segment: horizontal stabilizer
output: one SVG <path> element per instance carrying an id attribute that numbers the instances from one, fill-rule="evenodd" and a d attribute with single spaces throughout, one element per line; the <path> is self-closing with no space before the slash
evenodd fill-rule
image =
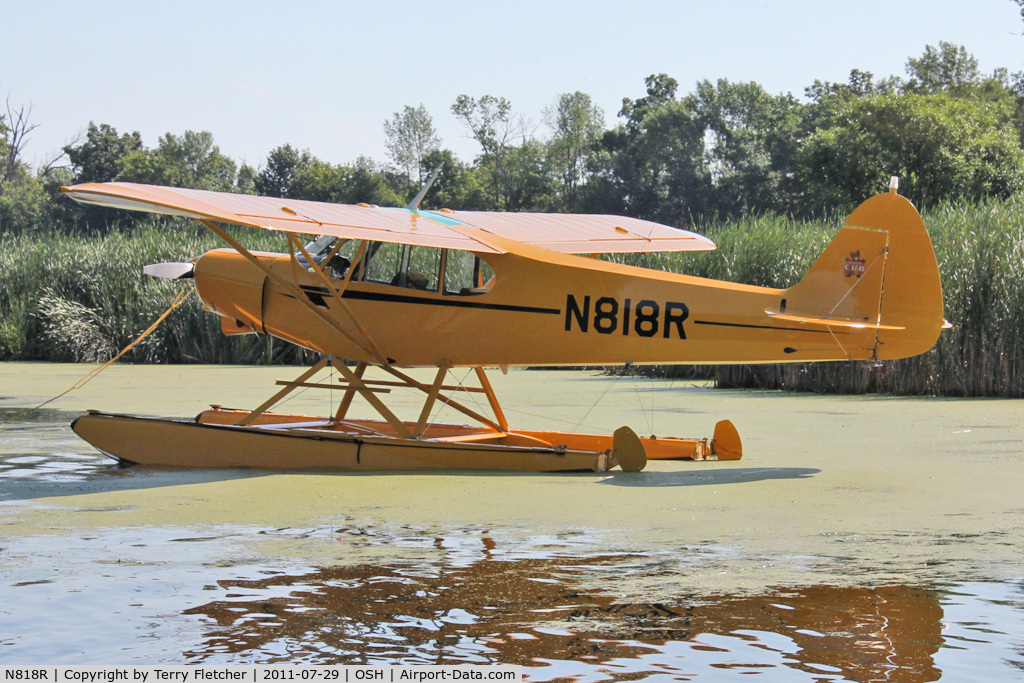
<path id="1" fill-rule="evenodd" d="M 766 309 L 765 313 L 774 320 L 794 322 L 816 326 L 833 327 L 840 327 L 860 329 L 893 330 L 903 330 L 907 328 L 901 326 L 885 325 L 878 323 L 872 323 L 866 320 L 859 320 L 836 318 L 825 318 L 791 315 Z"/>

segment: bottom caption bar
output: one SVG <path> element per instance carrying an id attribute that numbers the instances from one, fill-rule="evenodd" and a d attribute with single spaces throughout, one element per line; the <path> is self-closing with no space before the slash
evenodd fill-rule
<path id="1" fill-rule="evenodd" d="M 14 681 L 44 683 L 207 683 L 213 681 L 235 681 L 252 683 L 302 681 L 331 681 L 342 683 L 365 681 L 389 683 L 444 681 L 487 681 L 522 682 L 522 666 L 504 665 L 386 665 L 381 666 L 337 665 L 309 666 L 293 665 L 173 665 L 105 666 L 101 665 L 59 666 L 42 666 L 0 666 L 0 683 Z"/>

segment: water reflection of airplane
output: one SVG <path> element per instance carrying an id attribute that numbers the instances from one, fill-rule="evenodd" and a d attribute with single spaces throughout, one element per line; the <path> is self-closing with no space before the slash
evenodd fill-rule
<path id="1" fill-rule="evenodd" d="M 708 635 L 753 640 L 758 633 L 784 636 L 778 665 L 821 675 L 826 667 L 853 681 L 883 680 L 912 683 L 936 680 L 941 676 L 932 658 L 940 646 L 943 613 L 935 589 L 909 586 L 867 587 L 815 586 L 774 590 L 755 596 L 711 595 L 697 600 L 683 594 L 670 603 L 624 603 L 603 593 L 583 591 L 573 578 L 637 562 L 632 556 L 509 559 L 502 554 L 474 563 L 363 565 L 330 568 L 299 576 L 275 576 L 254 581 L 220 581 L 220 589 L 252 596 L 251 600 L 222 599 L 187 611 L 210 619 L 203 646 L 184 654 L 197 663 L 214 653 L 244 654 L 247 660 L 270 664 L 286 657 L 321 663 L 360 664 L 394 661 L 427 664 L 496 663 L 541 666 L 544 661 L 577 661 L 582 674 L 585 667 L 629 660 L 642 667 L 644 658 L 669 651 L 680 656 L 679 669 L 693 672 L 685 657 L 691 647 L 706 654 L 729 645 Z M 665 674 L 666 658 L 656 656 L 658 671 Z M 723 661 L 735 661 L 727 651 Z"/>
<path id="2" fill-rule="evenodd" d="M 224 334 L 266 333 L 324 354 L 325 358 L 254 410 L 210 409 L 191 422 L 90 413 L 76 421 L 74 431 L 101 450 L 125 461 L 162 465 L 362 469 L 461 467 L 537 470 L 641 469 L 649 458 L 738 459 L 743 449 L 733 424 L 721 420 L 712 439 L 639 438 L 626 426 L 609 436 L 510 429 L 485 373 L 484 366 L 609 365 L 628 363 L 743 363 L 893 359 L 923 353 L 933 346 L 944 323 L 939 273 L 925 226 L 911 203 L 893 191 L 869 199 L 858 208 L 802 280 L 788 289 L 756 287 L 626 266 L 591 257 L 601 254 L 713 249 L 713 243 L 697 234 L 641 220 L 614 216 L 419 210 L 423 192 L 405 209 L 342 205 L 121 183 L 103 183 L 60 189 L 82 203 L 196 218 L 232 247 L 208 252 L 191 263 L 159 264 L 148 272 L 170 278 L 192 277 L 205 307 L 220 316 Z M 269 412 L 297 388 L 330 387 L 343 393 L 335 413 L 325 418 Z M 241 225 L 282 232 L 288 238 L 289 254 L 250 252 L 221 224 Z M 418 420 L 402 421 L 379 397 L 398 386 L 422 391 L 425 397 Z M 441 401 L 483 426 L 433 425 L 429 417 Z M 383 419 L 349 420 L 348 410 L 356 394 L 368 402 Z M 492 417 L 452 396 L 459 390 L 484 395 Z M 450 369 L 473 368 L 479 387 L 448 381 Z M 433 367 L 433 379 L 418 380 L 399 368 Z M 340 382 L 311 381 L 325 367 L 340 374 Z M 372 365 L 390 378 L 374 379 L 366 371 Z M 296 237 L 300 234 L 320 235 L 306 245 Z M 342 359 L 359 362 L 352 369 Z"/>

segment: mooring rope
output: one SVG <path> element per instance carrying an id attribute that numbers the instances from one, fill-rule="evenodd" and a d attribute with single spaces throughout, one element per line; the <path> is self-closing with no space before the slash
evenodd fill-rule
<path id="1" fill-rule="evenodd" d="M 108 361 L 93 369 L 66 390 L 36 406 L 4 420 L 0 421 L 1 425 L 21 419 L 73 391 L 82 387 L 104 370 L 119 359 L 156 329 L 171 312 L 187 300 L 194 288 L 190 285 L 185 285 L 179 292 L 168 309 L 151 325 L 116 355 Z"/>

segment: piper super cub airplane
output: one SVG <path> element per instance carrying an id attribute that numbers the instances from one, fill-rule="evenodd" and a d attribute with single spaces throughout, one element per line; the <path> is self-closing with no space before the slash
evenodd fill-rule
<path id="1" fill-rule="evenodd" d="M 648 458 L 739 459 L 743 448 L 733 424 L 719 421 L 712 439 L 640 438 L 626 426 L 609 436 L 510 429 L 484 371 L 485 366 L 756 363 L 896 359 L 930 350 L 945 323 L 937 262 L 922 219 L 910 202 L 896 193 L 895 181 L 889 191 L 861 203 L 803 279 L 787 290 L 758 287 L 643 269 L 592 258 L 601 253 L 707 250 L 715 245 L 700 235 L 651 222 L 618 216 L 419 210 L 426 188 L 405 208 L 334 204 L 123 183 L 82 184 L 60 190 L 81 203 L 196 218 L 229 244 L 187 263 L 149 265 L 147 273 L 170 278 L 193 278 L 204 307 L 220 316 L 224 334 L 269 334 L 323 354 L 324 358 L 254 410 L 211 408 L 190 421 L 146 418 L 90 412 L 73 423 L 77 434 L 103 452 L 125 462 L 172 466 L 340 469 L 470 468 L 547 471 L 642 469 Z M 337 412 L 324 418 L 269 411 L 297 387 L 343 389 Z M 289 241 L 289 254 L 250 252 L 219 225 L 230 224 L 282 232 Z M 426 395 L 418 421 L 401 421 L 379 397 L 395 387 L 412 387 Z M 429 418 L 439 400 L 481 425 L 433 424 Z M 488 417 L 452 397 L 456 389 L 484 395 L 493 415 Z M 351 419 L 346 416 L 357 394 L 371 405 L 383 419 Z M 473 368 L 480 386 L 446 385 L 450 369 Z M 436 367 L 434 381 L 420 382 L 399 368 Z M 338 382 L 310 381 L 327 366 L 338 372 Z M 379 366 L 391 379 L 370 379 L 367 366 Z M 299 235 L 317 235 L 307 244 Z"/>

